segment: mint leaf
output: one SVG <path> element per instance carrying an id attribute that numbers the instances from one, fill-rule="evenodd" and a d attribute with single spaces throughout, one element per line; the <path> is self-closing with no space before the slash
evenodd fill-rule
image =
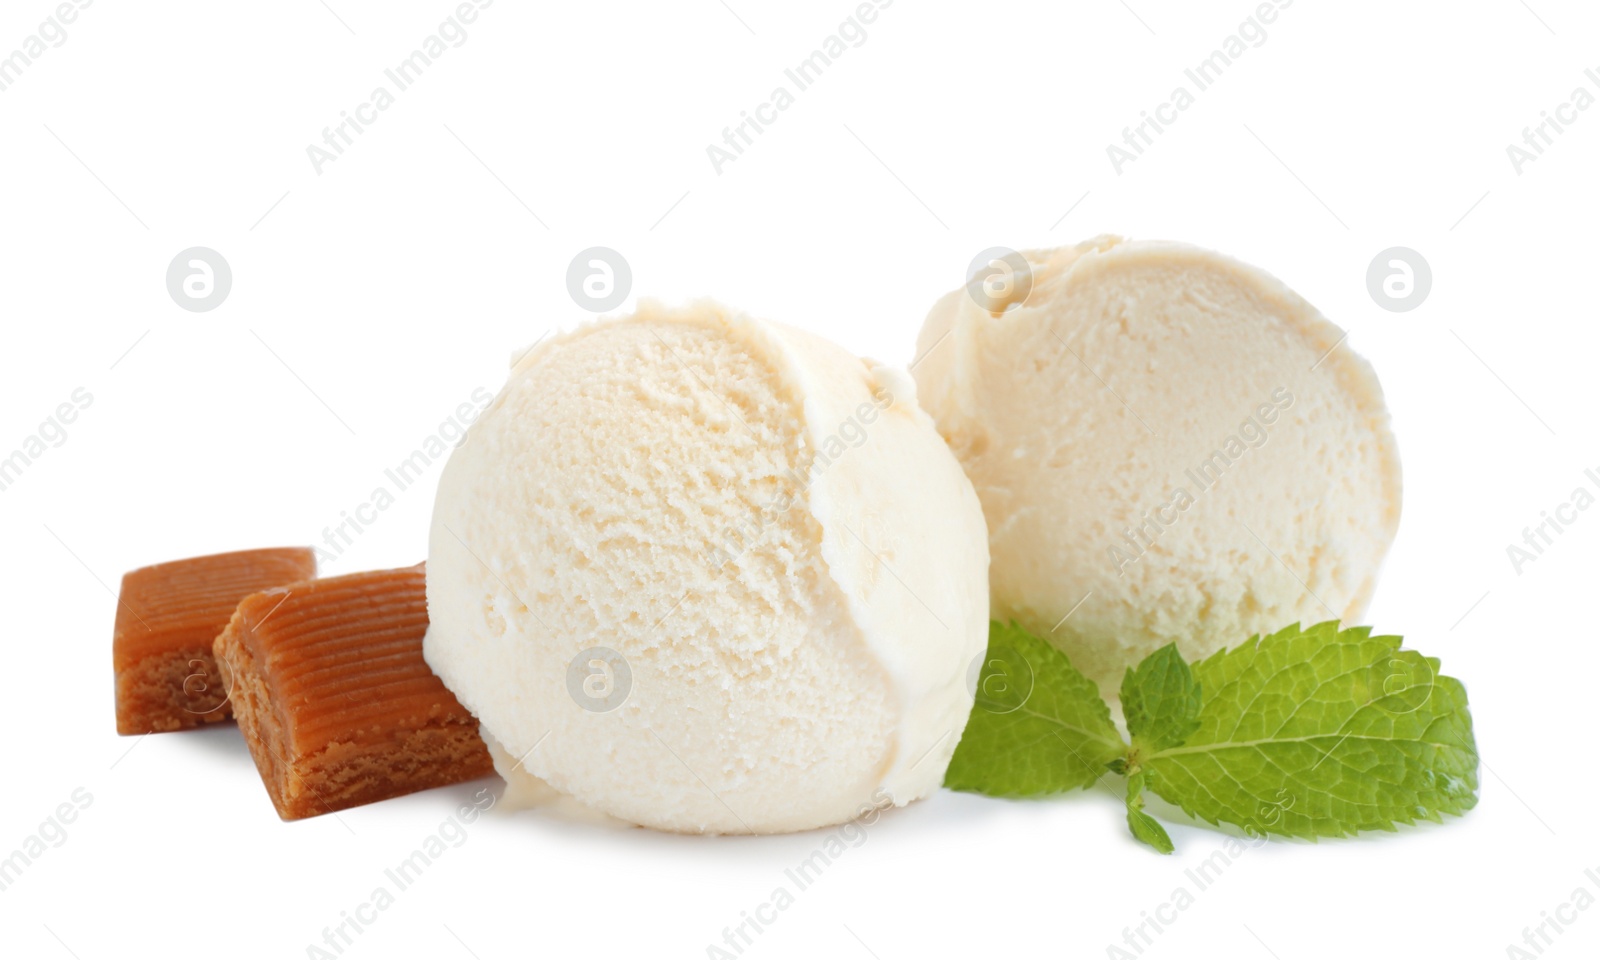
<path id="1" fill-rule="evenodd" d="M 1135 668 L 1127 670 L 1121 688 L 1121 700 L 1129 732 L 1136 749 L 1148 752 L 1181 745 L 1200 726 L 1201 688 L 1174 644 L 1168 644 L 1148 656 Z"/>
<path id="2" fill-rule="evenodd" d="M 1478 758 L 1464 689 L 1458 680 L 1440 675 L 1438 661 L 1401 648 L 1401 638 L 1327 622 L 1302 630 L 1298 624 L 1188 665 L 1170 645 L 1149 656 L 1123 677 L 1122 694 L 1132 745 L 1120 737 L 1096 688 L 1054 647 L 1018 626 L 991 622 L 989 649 L 974 666 L 975 706 L 946 775 L 946 787 L 997 796 L 1035 797 L 1087 787 L 1108 771 L 1128 777 L 1127 824 L 1135 838 L 1166 854 L 1174 847 L 1162 825 L 1143 810 L 1146 788 L 1208 823 L 1234 823 L 1252 834 L 1268 833 L 1305 838 L 1334 837 L 1464 813 L 1476 804 Z"/>
<path id="3" fill-rule="evenodd" d="M 974 709 L 946 773 L 945 785 L 952 789 L 1006 797 L 1036 797 L 1087 787 L 1107 772 L 1107 765 L 1127 751 L 1095 684 L 1074 668 L 1064 653 L 1013 623 L 1009 625 L 991 621 L 989 646 L 977 673 Z"/>
<path id="4" fill-rule="evenodd" d="M 1396 825 L 1465 812 L 1476 804 L 1478 761 L 1464 687 L 1457 680 L 1438 674 L 1438 661 L 1401 648 L 1399 636 L 1370 636 L 1370 627 L 1341 630 L 1331 621 L 1302 630 L 1296 625 L 1212 656 L 1192 667 L 1203 694 L 1198 727 L 1181 743 L 1138 758 L 1151 790 L 1195 816 L 1212 823 L 1229 822 L 1250 830 L 1304 838 L 1335 837 L 1372 829 L 1394 830 Z"/>
<path id="5" fill-rule="evenodd" d="M 1136 839 L 1154 848 L 1162 854 L 1172 854 L 1175 848 L 1170 838 L 1159 822 L 1143 811 L 1142 791 L 1145 784 L 1146 774 L 1141 772 L 1136 774 L 1129 779 L 1127 800 L 1127 821 L 1131 832 Z"/>

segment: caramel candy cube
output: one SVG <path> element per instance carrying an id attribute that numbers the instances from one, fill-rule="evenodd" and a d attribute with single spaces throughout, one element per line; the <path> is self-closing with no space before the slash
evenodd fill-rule
<path id="1" fill-rule="evenodd" d="M 310 548 L 280 548 L 234 552 L 164 563 L 132 571 L 123 577 L 114 629 L 113 652 L 117 730 L 124 735 L 178 730 L 225 719 L 232 714 L 212 653 L 213 643 L 243 597 L 262 590 L 315 577 L 315 556 Z"/>
<path id="2" fill-rule="evenodd" d="M 423 566 L 314 580 L 245 597 L 214 644 L 215 655 L 232 698 L 235 715 L 268 792 L 282 820 L 296 820 L 487 775 L 493 767 L 476 720 L 433 673 L 422 656 L 422 640 L 428 625 Z"/>

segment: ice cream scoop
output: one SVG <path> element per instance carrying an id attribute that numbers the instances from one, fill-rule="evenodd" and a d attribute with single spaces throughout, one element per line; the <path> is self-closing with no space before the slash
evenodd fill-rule
<path id="1" fill-rule="evenodd" d="M 987 547 L 981 507 L 959 465 L 917 402 L 909 375 L 859 358 L 813 335 L 706 304 L 675 311 L 647 304 L 629 318 L 599 321 L 539 344 L 514 364 L 510 378 L 442 472 L 430 536 L 426 660 L 481 724 L 499 770 L 525 797 L 541 795 L 531 777 L 603 814 L 679 833 L 765 833 L 816 828 L 924 796 L 938 785 L 972 706 L 968 667 L 985 648 L 988 618 Z"/>
<path id="2" fill-rule="evenodd" d="M 1190 660 L 1294 622 L 1359 619 L 1373 591 L 1378 568 L 1398 527 L 1401 467 L 1377 379 L 1336 327 L 1274 277 L 1237 261 L 1187 245 L 1101 237 L 1078 246 L 997 258 L 967 286 L 940 299 L 924 322 L 913 367 L 921 399 L 972 479 L 989 524 L 992 611 L 1052 640 L 1111 697 L 1125 668 L 1170 641 Z"/>

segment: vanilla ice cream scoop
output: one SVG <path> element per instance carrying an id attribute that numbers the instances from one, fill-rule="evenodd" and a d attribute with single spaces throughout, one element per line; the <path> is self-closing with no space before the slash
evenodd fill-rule
<path id="1" fill-rule="evenodd" d="M 1273 277 L 1236 261 L 1186 245 L 1101 238 L 1070 248 L 1016 255 L 935 304 L 920 335 L 914 369 L 921 399 L 971 477 L 988 520 L 992 611 L 1056 642 L 1108 697 L 1116 695 L 1123 670 L 1170 641 L 1191 659 L 1289 624 L 1361 617 L 1398 524 L 1401 471 L 1378 381 L 1334 325 Z"/>
<path id="2" fill-rule="evenodd" d="M 602 813 L 633 823 L 678 832 L 763 833 L 817 828 L 922 797 L 939 784 L 972 705 L 967 668 L 985 648 L 988 622 L 987 547 L 982 511 L 969 481 L 919 405 L 909 375 L 859 359 L 815 336 L 703 304 L 677 312 L 646 304 L 631 318 L 596 322 L 536 346 L 523 359 L 441 474 L 426 569 L 430 627 L 423 647 L 430 666 L 480 721 L 502 774 L 532 797 L 534 778 Z"/>

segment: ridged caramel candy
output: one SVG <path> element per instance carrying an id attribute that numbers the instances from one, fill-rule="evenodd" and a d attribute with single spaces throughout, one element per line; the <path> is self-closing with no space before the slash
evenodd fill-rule
<path id="1" fill-rule="evenodd" d="M 114 629 L 113 651 L 117 729 L 123 735 L 179 730 L 229 718 L 231 711 L 213 658 L 212 645 L 245 595 L 316 576 L 314 552 L 308 548 L 274 548 L 225 553 L 148 566 L 124 575 Z"/>
<path id="2" fill-rule="evenodd" d="M 487 775 L 493 768 L 476 720 L 432 672 L 422 657 L 422 641 L 428 622 L 422 565 L 304 582 L 252 595 L 243 600 L 213 647 L 241 729 L 280 818 L 296 820 Z"/>

